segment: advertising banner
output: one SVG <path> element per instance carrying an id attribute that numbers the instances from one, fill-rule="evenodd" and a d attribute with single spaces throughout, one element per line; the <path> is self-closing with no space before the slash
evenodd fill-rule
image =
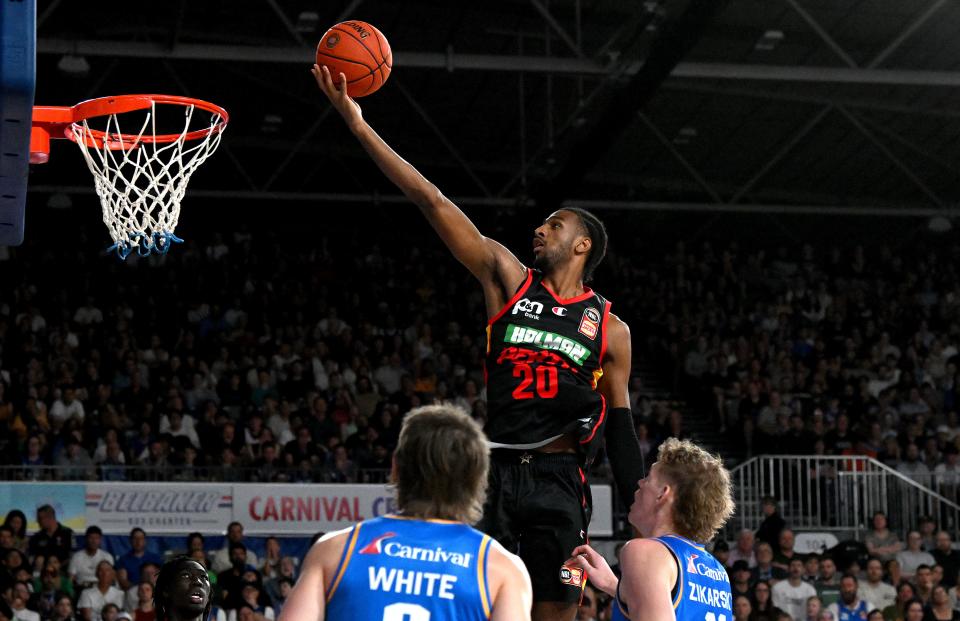
<path id="1" fill-rule="evenodd" d="M 134 527 L 140 527 L 152 534 L 198 532 L 211 533 L 222 533 L 233 518 L 233 485 L 226 483 L 88 483 L 86 487 L 86 514 L 88 523 L 97 525 L 107 534 L 126 534 Z"/>
<path id="2" fill-rule="evenodd" d="M 35 532 L 39 527 L 36 520 L 36 509 L 44 505 L 50 505 L 54 508 L 58 521 L 77 532 L 83 532 L 87 526 L 84 499 L 85 484 L 81 483 L 10 482 L 12 483 L 0 483 L 0 507 L 5 507 L 2 513 L 15 508 L 24 512 L 28 521 L 28 532 Z"/>

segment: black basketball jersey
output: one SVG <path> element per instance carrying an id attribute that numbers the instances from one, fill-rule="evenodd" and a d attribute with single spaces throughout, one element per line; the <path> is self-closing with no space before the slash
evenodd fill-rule
<path id="1" fill-rule="evenodd" d="M 544 445 L 563 434 L 575 432 L 579 439 L 584 457 L 591 460 L 605 420 L 606 402 L 596 388 L 603 371 L 601 366 L 606 347 L 606 326 L 611 303 L 588 288 L 577 297 L 562 301 L 542 283 L 543 275 L 539 271 L 528 268 L 525 282 L 499 313 L 487 325 L 487 354 L 485 362 L 488 407 L 486 433 L 493 447 L 525 449 Z"/>

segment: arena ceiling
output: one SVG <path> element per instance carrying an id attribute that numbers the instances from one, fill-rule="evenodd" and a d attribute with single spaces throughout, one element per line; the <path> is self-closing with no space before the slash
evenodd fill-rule
<path id="1" fill-rule="evenodd" d="M 366 117 L 393 146 L 450 195 L 467 204 L 507 205 L 526 202 L 574 200 L 597 207 L 718 211 L 763 211 L 952 216 L 960 198 L 960 112 L 955 104 L 960 86 L 960 3 L 950 0 L 499 0 L 472 3 L 423 0 L 288 0 L 120 1 L 77 2 L 50 0 L 38 4 L 37 104 L 69 104 L 94 96 L 134 92 L 186 94 L 220 103 L 231 112 L 231 123 L 219 151 L 194 178 L 188 197 L 322 201 L 399 200 L 333 114 L 309 73 L 315 45 L 327 27 L 348 17 L 375 23 L 390 40 L 396 58 L 392 77 L 381 91 L 360 101 Z M 34 194 L 91 192 L 91 181 L 80 156 L 61 145 L 49 165 L 32 167 L 30 186 Z M 90 70 L 78 75 L 62 71 L 64 55 L 84 57 Z"/>

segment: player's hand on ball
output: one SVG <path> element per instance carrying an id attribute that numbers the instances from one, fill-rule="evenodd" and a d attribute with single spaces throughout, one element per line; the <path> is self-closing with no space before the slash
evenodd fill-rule
<path id="1" fill-rule="evenodd" d="M 574 549 L 571 558 L 564 564 L 579 567 L 584 570 L 590 582 L 598 589 L 612 596 L 616 594 L 618 579 L 604 558 L 589 545 L 582 545 Z"/>
<path id="2" fill-rule="evenodd" d="M 316 80 L 318 85 L 347 123 L 351 125 L 362 120 L 361 107 L 347 93 L 347 82 L 346 77 L 343 73 L 339 74 L 340 87 L 336 86 L 328 68 L 314 64 L 311 70 Z"/>

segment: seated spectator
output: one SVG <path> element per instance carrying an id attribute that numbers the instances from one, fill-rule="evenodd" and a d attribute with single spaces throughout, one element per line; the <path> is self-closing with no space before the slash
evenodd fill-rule
<path id="1" fill-rule="evenodd" d="M 729 547 L 726 541 L 722 539 L 715 542 L 711 550 L 712 554 L 724 568 L 729 567 L 729 553 L 730 555 Z"/>
<path id="2" fill-rule="evenodd" d="M 879 559 L 871 557 L 868 561 L 866 567 L 866 580 L 860 583 L 858 589 L 858 594 L 860 598 L 869 602 L 875 607 L 881 610 L 895 604 L 897 596 L 896 589 L 890 584 L 883 582 L 883 567 Z"/>
<path id="3" fill-rule="evenodd" d="M 916 595 L 915 590 L 912 584 L 906 581 L 901 581 L 897 587 L 897 598 L 894 604 L 883 609 L 883 616 L 885 621 L 904 621 L 906 614 L 906 607 L 908 603 L 916 599 Z"/>
<path id="4" fill-rule="evenodd" d="M 54 464 L 58 469 L 58 475 L 63 480 L 92 480 L 95 470 L 93 460 L 76 437 L 70 436 L 63 451 L 56 459 Z"/>
<path id="5" fill-rule="evenodd" d="M 729 572 L 731 583 L 732 596 L 743 595 L 752 597 L 752 592 L 751 571 L 745 560 L 741 560 L 734 563 Z"/>
<path id="6" fill-rule="evenodd" d="M 916 599 L 906 603 L 904 621 L 922 621 L 926 616 L 926 610 L 922 601 Z"/>
<path id="7" fill-rule="evenodd" d="M 877 607 L 871 603 L 859 597 L 858 592 L 859 583 L 855 575 L 847 574 L 840 579 L 840 600 L 828 606 L 829 610 L 838 621 L 853 621 L 858 618 L 866 619 L 867 613 Z"/>
<path id="8" fill-rule="evenodd" d="M 730 552 L 727 566 L 732 566 L 732 564 L 738 560 L 745 560 L 751 568 L 755 567 L 757 563 L 754 547 L 755 541 L 755 536 L 752 530 L 744 529 L 739 532 L 736 545 Z"/>
<path id="9" fill-rule="evenodd" d="M 750 598 L 745 595 L 742 594 L 734 596 L 733 615 L 734 621 L 752 621 L 752 606 Z"/>
<path id="10" fill-rule="evenodd" d="M 30 588 L 26 582 L 18 581 L 13 586 L 11 597 L 9 604 L 17 621 L 40 621 L 40 616 L 38 612 L 27 607 L 30 600 Z"/>
<path id="11" fill-rule="evenodd" d="M 819 578 L 820 558 L 819 554 L 812 553 L 806 555 L 804 561 L 804 569 L 803 580 L 813 585 Z"/>
<path id="12" fill-rule="evenodd" d="M 264 558 L 259 562 L 259 569 L 263 577 L 267 579 L 275 577 L 279 575 L 279 567 L 282 556 L 280 543 L 278 537 L 267 537 L 265 544 Z"/>
<path id="13" fill-rule="evenodd" d="M 102 540 L 102 530 L 97 526 L 93 525 L 88 527 L 85 532 L 84 548 L 74 553 L 70 559 L 68 570 L 68 574 L 79 589 L 88 588 L 96 582 L 96 568 L 100 561 L 106 560 L 113 566 L 114 558 L 112 554 L 100 548 Z"/>
<path id="14" fill-rule="evenodd" d="M 792 559 L 799 558 L 794 551 L 795 536 L 792 530 L 788 528 L 784 528 L 781 532 L 778 538 L 778 552 L 774 555 L 773 566 L 787 571 Z"/>
<path id="15" fill-rule="evenodd" d="M 141 567 L 146 563 L 152 563 L 158 566 L 162 564 L 163 560 L 158 554 L 151 552 L 147 549 L 147 535 L 142 528 L 136 527 L 131 530 L 129 538 L 131 549 L 117 559 L 117 578 L 122 589 L 127 590 L 138 585 L 141 580 Z M 123 607 L 123 601 L 117 605 Z"/>
<path id="16" fill-rule="evenodd" d="M 946 531 L 942 530 L 936 533 L 936 543 L 935 547 L 932 551 L 932 555 L 938 565 L 942 565 L 944 574 L 943 582 L 949 589 L 956 585 L 958 576 L 960 573 L 960 552 L 953 549 L 953 543 L 949 533 Z"/>
<path id="17" fill-rule="evenodd" d="M 899 562 L 895 559 L 891 559 L 885 563 L 885 573 L 887 582 L 893 585 L 899 585 L 903 578 Z"/>
<path id="18" fill-rule="evenodd" d="M 74 612 L 72 598 L 65 594 L 60 594 L 57 599 L 56 603 L 47 621 L 77 621 Z"/>
<path id="19" fill-rule="evenodd" d="M 133 621 L 156 621 L 156 613 L 154 605 L 154 583 L 149 581 L 143 581 L 138 586 L 137 597 L 137 603 L 133 610 Z"/>
<path id="20" fill-rule="evenodd" d="M 936 562 L 934 558 L 930 553 L 923 551 L 921 547 L 922 541 L 921 534 L 917 531 L 909 531 L 907 538 L 907 549 L 897 553 L 897 559 L 900 565 L 902 576 L 907 579 L 912 579 L 921 565 L 932 567 Z"/>
<path id="21" fill-rule="evenodd" d="M 819 621 L 821 612 L 823 611 L 823 605 L 821 600 L 816 595 L 807 599 L 806 604 L 806 612 L 804 617 L 794 621 Z"/>
<path id="22" fill-rule="evenodd" d="M 932 568 L 926 565 L 921 565 L 917 568 L 914 582 L 917 599 L 920 599 L 925 605 L 929 604 L 930 599 L 932 595 L 933 583 Z"/>
<path id="23" fill-rule="evenodd" d="M 923 540 L 922 549 L 932 553 L 936 546 L 937 523 L 931 516 L 921 516 L 918 521 L 918 529 Z"/>
<path id="24" fill-rule="evenodd" d="M 297 558 L 289 556 L 283 556 L 281 560 L 274 577 L 267 580 L 264 584 L 264 589 L 271 602 L 279 600 L 281 596 L 279 583 L 281 579 L 286 579 L 295 584 L 297 577 Z M 276 610 L 276 605 L 273 606 Z"/>
<path id="25" fill-rule="evenodd" d="M 777 621 L 784 612 L 773 604 L 771 598 L 771 586 L 769 582 L 761 579 L 754 587 L 754 601 L 752 621 Z"/>
<path id="26" fill-rule="evenodd" d="M 218 574 L 231 568 L 232 566 L 230 546 L 234 543 L 243 543 L 244 530 L 243 525 L 239 522 L 234 521 L 229 524 L 226 533 L 226 540 L 223 547 L 215 552 L 212 557 L 211 566 L 212 571 Z M 255 552 L 248 550 L 244 545 L 245 555 L 245 564 L 256 567 L 260 564 Z"/>
<path id="27" fill-rule="evenodd" d="M 240 607 L 247 606 L 252 610 L 253 614 L 263 618 L 268 621 L 272 621 L 276 618 L 274 609 L 271 606 L 263 604 L 260 600 L 261 596 L 261 586 L 259 582 L 255 580 L 250 580 L 243 583 Z M 239 617 L 236 611 L 230 611 L 227 616 L 228 621 L 238 621 Z"/>
<path id="28" fill-rule="evenodd" d="M 938 585 L 933 588 L 930 602 L 925 611 L 925 621 L 960 621 L 960 611 L 957 611 L 952 605 L 946 588 L 942 585 Z"/>
<path id="29" fill-rule="evenodd" d="M 23 552 L 27 552 L 28 540 L 26 531 L 27 523 L 25 514 L 16 508 L 8 512 L 5 518 L 3 525 L 9 527 L 13 533 L 13 547 Z"/>
<path id="30" fill-rule="evenodd" d="M 756 547 L 756 555 L 757 563 L 755 567 L 751 570 L 753 582 L 764 580 L 774 583 L 787 577 L 787 572 L 783 569 L 773 565 L 773 558 L 774 556 L 772 546 L 766 542 L 759 542 Z"/>
<path id="31" fill-rule="evenodd" d="M 137 607 L 140 597 L 140 585 L 144 583 L 155 585 L 160 569 L 160 565 L 151 561 L 142 564 L 140 570 L 140 582 L 126 590 L 122 610 L 131 611 Z"/>
<path id="32" fill-rule="evenodd" d="M 116 572 L 111 564 L 106 561 L 101 561 L 98 565 L 96 570 L 97 582 L 95 586 L 86 589 L 81 592 L 77 607 L 84 621 L 102 621 L 101 613 L 105 605 L 109 603 L 116 605 L 118 609 L 124 605 L 124 592 L 113 585 L 116 578 Z"/>
<path id="33" fill-rule="evenodd" d="M 242 602 L 242 590 L 245 573 L 249 570 L 256 571 L 248 564 L 246 546 L 237 540 L 229 544 L 231 566 L 227 570 L 217 573 L 217 585 L 220 593 L 218 600 L 227 611 L 236 609 Z"/>
<path id="34" fill-rule="evenodd" d="M 271 597 L 270 603 L 278 617 L 281 613 L 282 609 L 292 590 L 294 585 L 294 581 L 286 576 L 281 576 L 276 579 L 279 593 L 277 597 Z"/>
<path id="35" fill-rule="evenodd" d="M 830 604 L 840 601 L 840 575 L 837 571 L 837 564 L 833 557 L 824 555 L 820 560 L 820 576 L 814 581 L 813 586 L 817 591 L 817 597 L 819 597 L 825 609 L 830 607 Z"/>
<path id="36" fill-rule="evenodd" d="M 101 608 L 100 615 L 101 621 L 117 621 L 120 611 L 119 607 L 113 603 L 107 603 Z M 129 615 L 126 616 L 129 620 Z"/>
<path id="37" fill-rule="evenodd" d="M 39 578 L 34 580 L 33 590 L 28 607 L 38 612 L 44 620 L 49 617 L 55 607 L 58 596 L 64 594 L 72 598 L 74 594 L 72 581 L 60 573 L 59 560 L 55 557 L 49 557 L 46 562 Z"/>
<path id="38" fill-rule="evenodd" d="M 807 600 L 812 597 L 816 597 L 816 591 L 813 586 L 803 581 L 804 564 L 802 559 L 796 556 L 789 561 L 788 577 L 772 586 L 772 604 L 786 613 L 793 619 L 801 619 L 805 616 Z M 784 533 L 789 532 L 785 529 Z"/>
<path id="39" fill-rule="evenodd" d="M 36 560 L 38 556 L 43 559 L 51 555 L 55 556 L 65 565 L 69 560 L 73 546 L 73 531 L 59 523 L 56 517 L 56 513 L 53 507 L 49 505 L 43 505 L 37 509 L 37 519 L 40 529 L 30 537 L 28 549 L 30 556 Z"/>
<path id="40" fill-rule="evenodd" d="M 889 530 L 887 519 L 885 513 L 881 511 L 876 511 L 873 516 L 873 525 L 872 530 L 864 537 L 864 542 L 870 555 L 883 561 L 887 561 L 896 557 L 897 553 L 901 551 L 903 547 L 896 534 Z"/>

